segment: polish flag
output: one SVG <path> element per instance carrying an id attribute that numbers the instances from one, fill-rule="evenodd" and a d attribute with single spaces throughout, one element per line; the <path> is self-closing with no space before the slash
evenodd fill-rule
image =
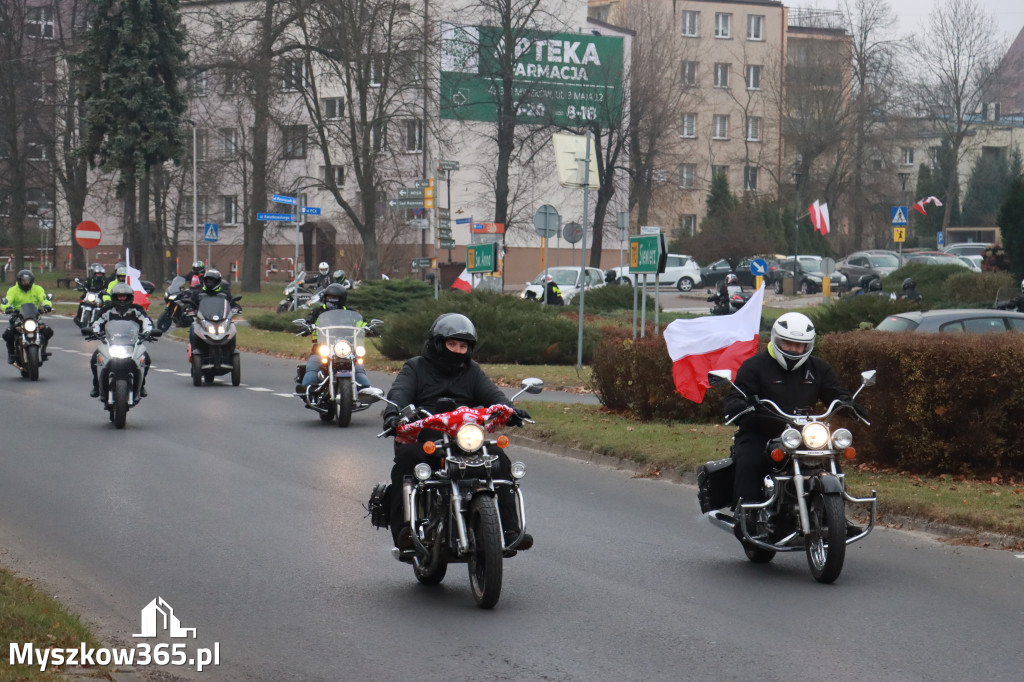
<path id="1" fill-rule="evenodd" d="M 763 285 L 741 309 L 730 315 L 675 320 L 666 327 L 664 335 L 669 354 L 673 362 L 673 379 L 678 393 L 695 403 L 702 403 L 705 391 L 710 387 L 706 376 L 710 370 L 730 369 L 735 374 L 742 362 L 757 353 L 762 304 L 765 290 Z"/>
<path id="2" fill-rule="evenodd" d="M 827 203 L 823 204 L 816 200 L 813 205 L 808 208 L 814 230 L 823 235 L 829 234 L 830 229 L 830 224 L 829 213 Z"/>
<path id="3" fill-rule="evenodd" d="M 912 208 L 923 215 L 927 215 L 925 207 L 929 203 L 933 204 L 937 207 L 941 207 L 943 205 L 937 197 L 933 196 L 930 196 L 921 200 L 914 204 Z"/>
<path id="4" fill-rule="evenodd" d="M 135 268 L 130 265 L 130 249 L 126 248 L 125 255 L 125 261 L 127 274 L 126 281 L 132 288 L 134 292 L 134 303 L 142 306 L 148 311 L 150 303 L 150 299 L 141 282 L 141 271 Z"/>
<path id="5" fill-rule="evenodd" d="M 464 291 L 468 293 L 472 291 L 473 287 L 471 276 L 465 267 L 462 272 L 452 285 L 452 288 Z"/>

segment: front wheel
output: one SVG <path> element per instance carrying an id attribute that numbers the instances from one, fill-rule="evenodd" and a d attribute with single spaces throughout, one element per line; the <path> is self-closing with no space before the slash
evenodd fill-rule
<path id="1" fill-rule="evenodd" d="M 677 281 L 676 286 L 677 290 L 681 292 L 688 292 L 693 289 L 694 283 L 692 279 L 688 277 L 682 277 Z"/>
<path id="2" fill-rule="evenodd" d="M 808 295 L 812 292 L 810 284 L 807 280 L 800 282 L 799 293 L 803 295 Z"/>
<path id="3" fill-rule="evenodd" d="M 338 390 L 337 417 L 337 423 L 339 427 L 346 427 L 350 425 L 353 407 L 353 390 L 352 379 L 348 378 L 343 378 L 338 381 L 337 392 Z"/>
<path id="4" fill-rule="evenodd" d="M 29 380 L 37 381 L 39 377 L 39 366 L 40 362 L 39 357 L 39 348 L 36 346 L 29 346 L 25 348 L 26 368 Z"/>
<path id="5" fill-rule="evenodd" d="M 806 556 L 812 575 L 816 581 L 827 584 L 834 582 L 839 576 L 843 568 L 846 546 L 845 537 L 846 531 L 845 512 L 843 500 L 838 494 L 813 493 L 809 501 L 809 512 L 810 532 L 806 540 Z"/>
<path id="6" fill-rule="evenodd" d="M 503 567 L 502 560 L 502 539 L 500 535 L 500 527 L 495 499 L 485 495 L 479 495 L 472 500 L 470 507 L 471 553 L 468 564 L 471 591 L 478 606 L 484 609 L 494 608 L 500 597 Z"/>
<path id="7" fill-rule="evenodd" d="M 783 294 L 783 282 L 780 280 L 776 280 L 773 285 L 774 292 L 779 295 Z"/>
<path id="8" fill-rule="evenodd" d="M 115 381 L 114 390 L 113 422 L 117 429 L 124 429 L 126 422 L 126 417 L 128 409 L 128 383 L 126 379 L 119 379 Z"/>
<path id="9" fill-rule="evenodd" d="M 203 373 L 202 368 L 202 359 L 200 355 L 194 351 L 193 352 L 191 358 L 191 373 L 193 384 L 195 387 L 201 386 Z"/>
<path id="10" fill-rule="evenodd" d="M 241 376 L 240 359 L 240 354 L 236 353 L 232 357 L 231 384 L 236 387 L 240 385 Z"/>

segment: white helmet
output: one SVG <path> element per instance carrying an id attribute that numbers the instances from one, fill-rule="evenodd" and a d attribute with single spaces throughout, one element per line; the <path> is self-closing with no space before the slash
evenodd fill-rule
<path id="1" fill-rule="evenodd" d="M 321 262 L 318 267 L 318 270 L 321 275 L 327 275 L 330 269 L 329 265 L 325 262 Z"/>
<path id="2" fill-rule="evenodd" d="M 782 314 L 772 326 L 770 346 L 772 355 L 785 370 L 794 370 L 804 363 L 811 354 L 814 346 L 815 332 L 813 323 L 806 315 L 794 312 Z M 798 353 L 782 351 L 779 346 L 779 341 L 790 341 L 804 344 L 804 350 Z"/>

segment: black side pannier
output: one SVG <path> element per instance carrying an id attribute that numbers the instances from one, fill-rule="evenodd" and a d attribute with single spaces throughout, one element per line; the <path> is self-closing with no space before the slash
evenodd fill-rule
<path id="1" fill-rule="evenodd" d="M 389 527 L 390 518 L 390 501 L 391 487 L 390 483 L 385 482 L 381 482 L 374 487 L 367 505 L 365 507 L 368 512 L 372 525 L 379 529 Z"/>
<path id="2" fill-rule="evenodd" d="M 734 463 L 731 457 L 705 463 L 698 472 L 697 478 L 699 491 L 698 496 L 702 514 L 731 505 L 734 480 Z"/>

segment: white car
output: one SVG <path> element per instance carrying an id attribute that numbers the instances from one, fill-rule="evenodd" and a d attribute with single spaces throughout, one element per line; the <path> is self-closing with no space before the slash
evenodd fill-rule
<path id="1" fill-rule="evenodd" d="M 667 254 L 666 271 L 660 275 L 660 286 L 673 286 L 681 292 L 688 292 L 701 285 L 701 269 L 694 259 L 687 255 L 675 254 Z M 631 286 L 636 275 L 630 275 L 628 265 L 611 269 L 622 282 Z M 654 286 L 655 276 L 648 276 L 648 286 Z M 643 279 L 640 275 L 639 280 L 642 285 Z"/>
<path id="2" fill-rule="evenodd" d="M 581 267 L 574 267 L 561 266 L 548 268 L 547 273 L 552 277 L 562 293 L 563 301 L 567 304 L 580 291 L 580 283 Z M 520 298 L 542 301 L 544 286 L 545 271 L 541 271 L 533 281 L 527 282 Z M 603 272 L 596 268 L 586 267 L 585 272 L 585 285 L 587 289 L 604 286 L 605 282 Z"/>

